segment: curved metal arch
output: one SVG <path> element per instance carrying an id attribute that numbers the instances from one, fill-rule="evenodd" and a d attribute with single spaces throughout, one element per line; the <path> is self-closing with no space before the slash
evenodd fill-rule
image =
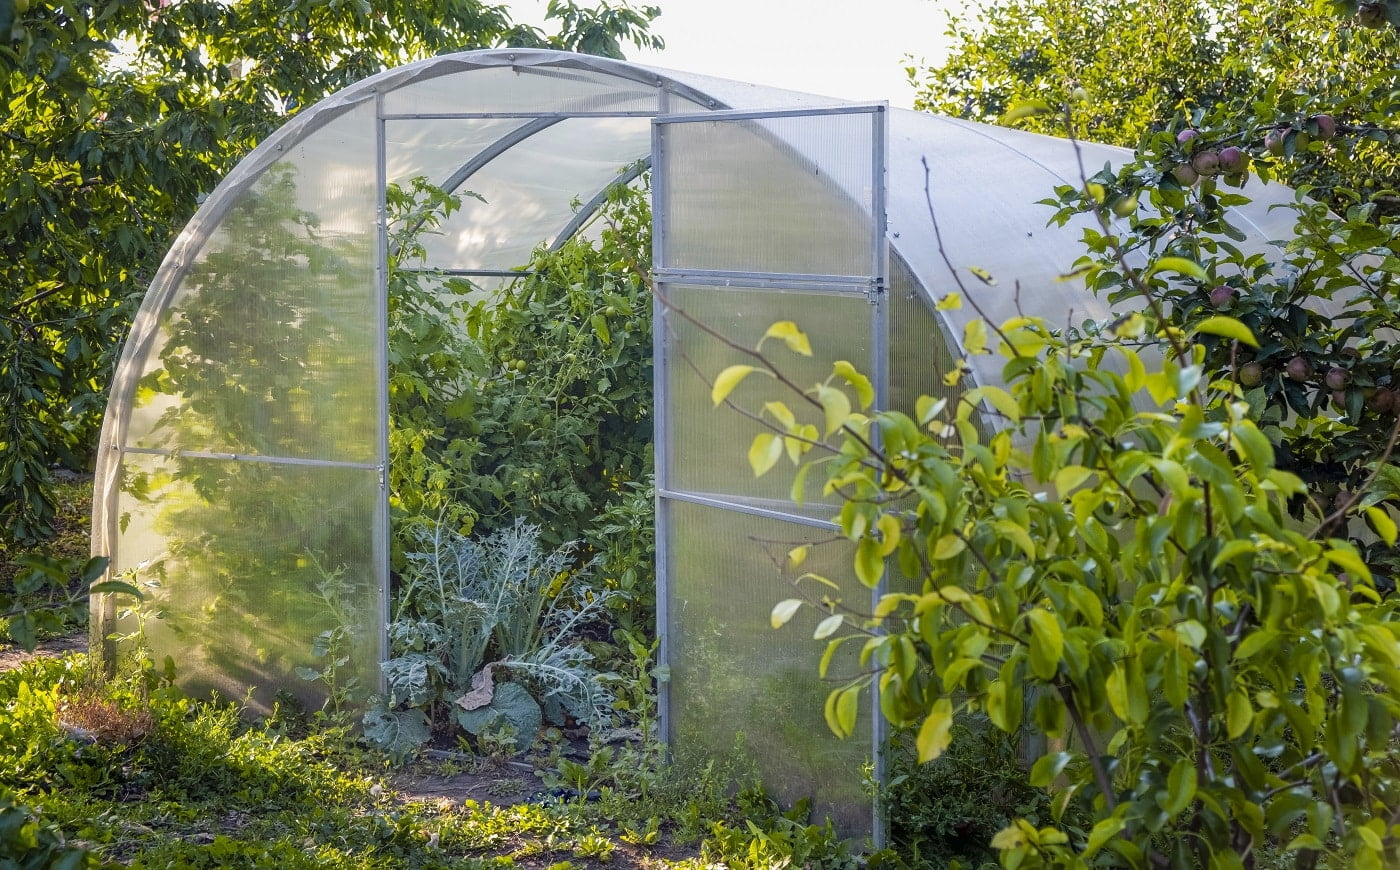
<path id="1" fill-rule="evenodd" d="M 620 185 L 629 184 L 643 173 L 650 169 L 652 161 L 649 155 L 632 164 L 616 176 L 588 201 L 581 206 L 570 221 L 555 235 L 554 240 L 549 247 L 549 251 L 557 251 L 582 228 L 607 200 L 611 190 Z"/>

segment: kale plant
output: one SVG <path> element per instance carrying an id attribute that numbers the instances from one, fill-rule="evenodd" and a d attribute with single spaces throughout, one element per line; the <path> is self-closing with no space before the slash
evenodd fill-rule
<path id="1" fill-rule="evenodd" d="M 513 730 L 516 749 L 528 749 L 542 723 L 595 722 L 612 708 L 612 695 L 584 643 L 584 630 L 604 612 L 613 591 L 598 591 L 589 585 L 590 562 L 579 568 L 570 543 L 545 554 L 539 545 L 540 527 L 521 521 L 475 541 L 442 524 L 418 530 L 414 550 L 405 554 L 406 565 L 390 630 L 392 657 L 383 664 L 388 694 L 365 716 L 366 737 L 392 754 L 403 755 L 421 746 L 436 728 L 454 726 L 474 735 L 504 727 Z"/>

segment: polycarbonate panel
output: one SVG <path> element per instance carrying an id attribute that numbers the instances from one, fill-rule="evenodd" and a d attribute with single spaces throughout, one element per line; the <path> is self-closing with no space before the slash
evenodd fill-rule
<path id="1" fill-rule="evenodd" d="M 904 259 L 893 252 L 890 258 L 890 280 L 888 292 L 889 354 L 889 407 L 894 410 L 914 416 L 917 399 L 924 395 L 955 402 L 960 390 L 946 385 L 944 378 L 956 365 L 955 357 L 950 352 L 944 329 L 935 318 L 924 298 L 917 282 Z"/>
<path id="2" fill-rule="evenodd" d="M 585 202 L 616 179 L 629 165 L 648 157 L 651 145 L 649 118 L 575 118 L 556 123 L 515 144 L 467 178 L 455 192 L 461 195 L 463 207 L 423 240 L 430 265 L 441 268 L 474 269 L 510 269 L 527 264 L 535 247 L 550 244 L 573 216 L 575 202 Z"/>
<path id="3" fill-rule="evenodd" d="M 142 373 L 132 392 L 126 445 L 146 448 L 363 462 L 376 461 L 378 451 L 376 242 L 377 193 L 374 108 L 368 104 L 345 114 L 300 142 L 238 197 L 187 269 L 150 342 L 131 363 Z"/>
<path id="4" fill-rule="evenodd" d="M 381 496 L 378 470 L 141 455 L 130 455 L 124 462 L 117 507 L 123 531 L 113 575 L 128 576 L 147 594 L 139 615 L 130 613 L 115 621 L 117 663 L 143 645 L 157 664 L 172 657 L 180 686 L 199 694 L 215 692 L 230 700 L 250 700 L 253 711 L 267 713 L 279 691 L 289 693 L 314 710 L 326 700 L 326 684 L 299 677 L 297 667 L 320 671 L 340 656 L 348 659 L 336 669 L 336 683 L 362 703 L 379 683 L 383 604 L 373 552 L 374 513 Z M 336 632 L 333 654 L 319 657 L 313 652 L 323 632 Z"/>
<path id="5" fill-rule="evenodd" d="M 384 97 L 384 113 L 389 114 L 494 113 L 655 112 L 660 104 L 657 85 L 646 84 L 591 70 L 563 67 L 523 66 L 473 69 L 419 80 L 386 93 Z"/>
<path id="6" fill-rule="evenodd" d="M 666 380 L 663 390 L 670 440 L 667 450 L 667 489 L 722 496 L 789 512 L 829 518 L 840 499 L 820 494 L 824 480 L 820 469 L 807 476 L 803 505 L 792 501 L 793 467 L 786 458 L 764 477 L 755 477 L 746 456 L 754 436 L 765 430 L 758 423 L 727 407 L 713 407 L 710 384 L 721 371 L 733 364 L 753 364 L 753 359 L 729 348 L 673 312 L 667 314 Z M 741 346 L 754 348 L 772 323 L 789 319 L 808 335 L 813 353 L 809 358 L 788 351 L 781 340 L 770 339 L 763 348 L 790 380 L 806 389 L 829 378 L 835 360 L 848 360 L 859 370 L 869 374 L 872 310 L 865 296 L 841 292 L 756 290 L 716 287 L 666 286 L 663 290 L 672 305 Z M 754 413 L 768 401 L 782 401 L 802 420 L 823 428 L 821 411 L 770 377 L 752 374 L 730 394 L 731 401 Z"/>
<path id="7" fill-rule="evenodd" d="M 746 120 L 689 121 L 657 124 L 665 161 L 664 202 L 666 267 L 828 275 L 869 276 L 874 270 L 871 226 L 875 184 L 874 169 L 875 114 L 859 113 Z"/>
<path id="8" fill-rule="evenodd" d="M 833 532 L 672 500 L 663 501 L 670 537 L 668 638 L 671 650 L 670 737 L 679 753 L 696 753 L 700 758 L 740 755 L 739 762 L 753 761 L 767 789 L 787 805 L 810 795 L 816 822 L 828 816 L 845 836 L 869 835 L 873 808 L 863 789 L 863 771 L 871 753 L 870 703 L 865 697 L 855 735 L 838 740 L 825 725 L 823 710 L 827 693 L 858 671 L 859 642 L 848 644 L 834 660 L 825 681 L 818 677 L 818 665 L 827 642 L 811 638 L 822 613 L 805 607 L 782 629 L 773 630 L 768 619 L 775 603 L 804 594 L 840 598 L 857 612 L 868 612 L 870 592 L 853 578 L 851 546 L 843 540 L 815 545 L 800 571 L 817 573 L 840 585 L 840 593 L 816 584 L 793 587 L 794 573 L 782 571 L 786 553 L 796 545 L 832 540 Z"/>
<path id="9" fill-rule="evenodd" d="M 529 119 L 510 119 L 424 120 L 390 120 L 385 122 L 386 152 L 386 175 L 388 183 L 410 188 L 412 179 L 422 176 L 435 186 L 441 186 L 465 163 L 513 131 L 527 124 Z"/>

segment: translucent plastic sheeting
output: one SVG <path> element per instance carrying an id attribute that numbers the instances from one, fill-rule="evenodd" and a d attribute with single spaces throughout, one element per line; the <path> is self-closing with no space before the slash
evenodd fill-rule
<path id="1" fill-rule="evenodd" d="M 670 531 L 668 641 L 672 650 L 670 693 L 670 738 L 680 758 L 726 758 L 755 766 L 767 789 L 786 804 L 811 795 L 815 820 L 829 816 L 843 835 L 856 836 L 870 832 L 872 805 L 861 784 L 872 746 L 868 697 L 853 736 L 838 740 L 825 725 L 823 711 L 827 693 L 858 671 L 859 642 L 846 645 L 834 659 L 825 681 L 818 677 L 818 665 L 827 644 L 811 637 L 821 615 L 806 607 L 783 628 L 775 631 L 768 621 L 775 602 L 798 596 L 793 573 L 782 571 L 786 552 L 798 545 L 831 539 L 832 532 L 671 500 L 662 501 Z M 805 589 L 808 593 L 843 598 L 852 609 L 867 611 L 870 592 L 852 577 L 852 547 L 842 541 L 815 546 L 800 571 L 818 573 L 841 586 L 840 594 L 824 586 Z"/>
<path id="2" fill-rule="evenodd" d="M 286 691 L 313 710 L 327 698 L 327 677 L 359 703 L 378 685 L 383 600 L 373 565 L 373 519 L 380 493 L 378 470 L 139 455 L 128 457 L 122 469 L 122 490 L 117 506 L 123 531 L 115 575 L 130 577 L 147 595 L 138 610 L 119 614 L 110 627 L 121 640 L 109 640 L 104 653 L 119 662 L 143 649 L 159 665 L 167 655 L 175 661 L 180 685 L 193 693 L 217 692 L 231 700 L 249 700 L 254 712 L 268 713 L 277 694 Z"/>
<path id="3" fill-rule="evenodd" d="M 651 139 L 649 118 L 575 118 L 555 123 L 518 142 L 465 179 L 457 190 L 463 206 L 423 240 L 430 265 L 442 268 L 475 269 L 510 269 L 527 263 L 534 248 L 551 243 L 572 218 L 575 202 L 586 202 L 618 177 L 628 165 L 648 157 Z"/>
<path id="4" fill-rule="evenodd" d="M 890 273 L 888 293 L 889 352 L 889 408 L 914 416 L 918 398 L 925 395 L 954 402 L 961 388 L 948 386 L 943 378 L 957 366 L 944 327 L 935 317 L 921 295 L 918 283 L 902 257 L 892 253 L 890 257 Z"/>
<path id="5" fill-rule="evenodd" d="M 756 478 L 746 457 L 754 436 L 765 430 L 758 423 L 728 407 L 713 407 L 710 384 L 721 371 L 733 364 L 753 364 L 753 360 L 717 340 L 674 312 L 666 312 L 666 379 L 660 400 L 665 402 L 670 440 L 664 452 L 668 462 L 663 478 L 668 489 L 710 495 L 793 513 L 829 518 L 840 503 L 836 496 L 822 497 L 822 474 L 808 474 L 801 505 L 791 498 L 792 478 L 781 469 Z M 765 290 L 683 285 L 664 288 L 669 303 L 742 347 L 755 347 L 773 322 L 791 320 L 808 335 L 813 353 L 809 358 L 789 351 L 780 339 L 768 339 L 763 349 L 789 379 L 805 389 L 829 378 L 836 360 L 845 360 L 866 373 L 870 372 L 872 307 L 862 293 Z M 822 427 L 822 413 L 805 399 L 769 377 L 754 372 L 729 395 L 736 405 L 754 413 L 770 401 L 781 401 L 803 421 Z M 786 458 L 779 463 L 790 469 Z"/>
<path id="6" fill-rule="evenodd" d="M 341 117 L 298 144 L 238 197 L 190 264 L 146 342 L 123 366 L 138 365 L 141 373 L 127 399 L 126 445 L 140 448 L 364 462 L 377 461 L 380 414 L 377 402 L 378 298 L 376 287 L 377 215 L 373 106 L 365 106 Z"/>
<path id="7" fill-rule="evenodd" d="M 625 79 L 599 71 L 576 68 L 523 66 L 473 69 L 418 80 L 387 93 L 384 100 L 384 114 L 511 113 L 655 112 L 659 105 L 659 90 L 656 85 Z"/>
<path id="8" fill-rule="evenodd" d="M 389 184 L 409 188 L 413 179 L 422 175 L 429 183 L 440 187 L 467 162 L 512 132 L 527 125 L 531 119 L 510 118 L 506 119 L 434 119 L 390 120 L 385 122 L 386 154 L 386 176 Z"/>
<path id="9" fill-rule="evenodd" d="M 871 226 L 875 159 L 873 152 L 875 114 L 852 114 L 769 118 L 745 121 L 692 121 L 658 124 L 660 146 L 669 167 L 663 199 L 666 264 L 667 268 L 862 276 L 874 274 Z"/>

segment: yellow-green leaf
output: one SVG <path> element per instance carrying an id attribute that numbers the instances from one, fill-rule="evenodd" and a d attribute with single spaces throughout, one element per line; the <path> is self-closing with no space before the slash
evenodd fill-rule
<path id="1" fill-rule="evenodd" d="M 842 692 L 836 703 L 836 718 L 840 729 L 837 733 L 842 737 L 850 736 L 854 731 L 858 709 L 859 689 L 851 686 Z"/>
<path id="2" fill-rule="evenodd" d="M 1327 560 L 1354 577 L 1371 581 L 1371 574 L 1369 568 L 1355 551 L 1345 542 L 1333 541 L 1338 545 L 1323 552 Z"/>
<path id="3" fill-rule="evenodd" d="M 1111 816 L 1098 822 L 1091 831 L 1082 855 L 1086 859 L 1091 857 L 1118 834 L 1125 826 L 1125 822 L 1121 817 Z"/>
<path id="4" fill-rule="evenodd" d="M 781 401 L 771 401 L 764 404 L 764 410 L 785 428 L 789 430 L 795 426 L 796 422 L 795 414 Z"/>
<path id="5" fill-rule="evenodd" d="M 869 379 L 858 371 L 849 361 L 839 360 L 833 364 L 833 373 L 842 379 L 855 390 L 861 409 L 867 408 L 874 402 L 874 389 Z"/>
<path id="6" fill-rule="evenodd" d="M 1174 816 L 1185 810 L 1195 796 L 1197 788 L 1196 773 L 1192 759 L 1180 758 L 1173 766 L 1168 775 L 1166 800 L 1159 803 L 1169 816 Z"/>
<path id="7" fill-rule="evenodd" d="M 966 392 L 958 406 L 957 419 L 962 420 L 968 419 L 975 408 L 985 401 L 1013 423 L 1019 422 L 1021 417 L 1020 407 L 1014 398 L 1005 390 L 999 387 L 987 385 L 975 388 Z"/>
<path id="8" fill-rule="evenodd" d="M 964 329 L 963 344 L 967 353 L 973 355 L 985 353 L 987 348 L 987 328 L 985 323 L 978 318 L 968 322 Z"/>
<path id="9" fill-rule="evenodd" d="M 884 560 L 880 550 L 880 543 L 872 538 L 862 538 L 857 547 L 854 563 L 855 571 L 858 579 L 868 588 L 875 588 L 880 582 L 884 573 Z"/>
<path id="10" fill-rule="evenodd" d="M 1048 104 L 1041 100 L 1020 100 L 1012 105 L 999 121 L 1000 125 L 1007 126 L 1023 119 L 1050 113 L 1052 110 Z"/>
<path id="11" fill-rule="evenodd" d="M 971 266 L 967 268 L 972 274 L 985 284 L 992 286 L 996 286 L 998 282 L 992 274 L 986 270 L 979 267 Z"/>
<path id="12" fill-rule="evenodd" d="M 779 321 L 770 326 L 759 343 L 759 349 L 767 338 L 780 338 L 792 352 L 805 356 L 811 356 L 812 352 L 807 335 L 800 330 L 793 321 Z"/>
<path id="13" fill-rule="evenodd" d="M 878 518 L 877 527 L 881 534 L 880 553 L 881 557 L 887 557 L 895 550 L 901 540 L 902 526 L 900 519 L 895 514 L 885 513 Z"/>
<path id="14" fill-rule="evenodd" d="M 1094 473 L 1093 469 L 1077 465 L 1070 465 L 1062 468 L 1054 474 L 1054 485 L 1062 498 L 1089 479 Z"/>
<path id="15" fill-rule="evenodd" d="M 773 468 L 783 454 L 783 442 L 778 436 L 767 432 L 756 435 L 748 453 L 748 459 L 756 477 L 761 476 Z"/>
<path id="16" fill-rule="evenodd" d="M 1205 282 L 1208 278 L 1207 272 L 1198 264 L 1185 258 L 1169 256 L 1158 259 L 1143 276 L 1148 277 L 1158 272 L 1169 271 Z"/>
<path id="17" fill-rule="evenodd" d="M 1372 525 L 1385 543 L 1389 546 L 1395 546 L 1397 539 L 1397 525 L 1383 508 L 1373 506 L 1365 509 L 1366 516 L 1370 519 Z"/>
<path id="18" fill-rule="evenodd" d="M 817 385 L 816 390 L 817 398 L 823 409 L 825 417 L 826 435 L 830 435 L 841 428 L 851 413 L 851 406 L 848 398 L 841 390 L 824 385 Z"/>
<path id="19" fill-rule="evenodd" d="M 723 370 L 715 380 L 712 389 L 711 396 L 713 404 L 716 408 L 735 389 L 742 380 L 755 370 L 754 366 L 744 365 L 732 365 Z"/>
<path id="20" fill-rule="evenodd" d="M 780 628 L 788 622 L 797 612 L 804 602 L 800 599 L 786 599 L 775 605 L 770 615 L 770 626 L 775 629 Z"/>
<path id="21" fill-rule="evenodd" d="M 1229 739 L 1233 740 L 1241 736 L 1248 730 L 1253 718 L 1253 709 L 1247 692 L 1241 689 L 1234 689 L 1227 697 L 1227 734 Z"/>
<path id="22" fill-rule="evenodd" d="M 939 299 L 935 306 L 936 310 L 944 311 L 947 310 L 960 310 L 962 307 L 962 299 L 960 295 L 956 293 L 949 293 Z"/>
<path id="23" fill-rule="evenodd" d="M 813 634 L 813 639 L 819 640 L 827 638 L 834 633 L 842 626 L 844 619 L 842 615 L 838 614 L 833 614 L 823 619 L 818 625 Z"/>
<path id="24" fill-rule="evenodd" d="M 1055 676 L 1063 653 L 1063 635 L 1058 619 L 1049 611 L 1037 608 L 1029 611 L 1027 617 L 1031 629 L 1030 658 L 1032 670 L 1040 679 L 1049 680 Z"/>
<path id="25" fill-rule="evenodd" d="M 966 546 L 965 542 L 955 534 L 950 533 L 943 536 L 936 542 L 932 556 L 936 560 L 944 560 L 953 558 L 962 552 Z"/>
<path id="26" fill-rule="evenodd" d="M 810 545 L 803 545 L 790 549 L 787 554 L 789 567 L 794 569 L 802 565 L 805 561 L 809 553 Z"/>
<path id="27" fill-rule="evenodd" d="M 1129 721 L 1129 708 L 1128 693 L 1126 684 L 1127 676 L 1121 664 L 1115 666 L 1106 681 L 1105 686 L 1106 695 L 1113 713 L 1122 721 Z"/>
<path id="28" fill-rule="evenodd" d="M 1217 314 L 1208 318 L 1195 325 L 1193 332 L 1215 335 L 1234 340 L 1253 347 L 1259 347 L 1258 342 L 1249 327 L 1234 318 Z"/>
<path id="29" fill-rule="evenodd" d="M 947 697 L 938 699 L 920 727 L 916 742 L 920 763 L 924 763 L 937 759 L 951 743 L 951 730 L 954 719 L 951 701 Z"/>

